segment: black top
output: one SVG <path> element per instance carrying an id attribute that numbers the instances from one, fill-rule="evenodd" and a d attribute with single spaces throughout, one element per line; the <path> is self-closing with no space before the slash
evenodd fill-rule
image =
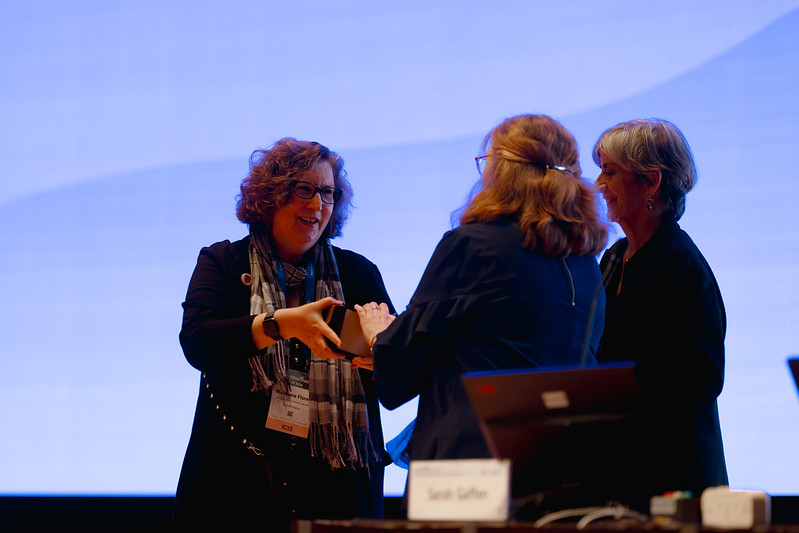
<path id="1" fill-rule="evenodd" d="M 251 337 L 250 287 L 243 282 L 242 275 L 249 272 L 249 237 L 233 243 L 226 241 L 202 249 L 187 292 L 180 341 L 188 362 L 203 373 L 193 427 L 178 485 L 174 511 L 180 529 L 204 528 L 219 524 L 256 526 L 261 531 L 288 531 L 293 518 L 326 518 L 381 517 L 383 506 L 383 465 L 386 461 L 378 405 L 371 372 L 361 370 L 360 375 L 366 397 L 370 430 L 375 448 L 384 456 L 367 470 L 332 470 L 325 461 L 311 458 L 307 440 L 264 428 L 270 398 L 263 392 L 251 392 L 252 380 L 248 361 L 257 351 Z M 346 303 L 350 306 L 374 301 L 391 303 L 377 267 L 359 254 L 333 247 Z"/>
<path id="2" fill-rule="evenodd" d="M 378 338 L 374 350 L 375 377 L 378 396 L 385 407 L 392 409 L 419 395 L 418 414 L 411 442 L 410 459 L 445 459 L 490 457 L 461 378 L 463 373 L 470 371 L 557 366 L 576 364 L 580 361 L 592 298 L 600 284 L 600 275 L 596 259 L 592 256 L 570 256 L 566 259 L 557 259 L 522 247 L 523 235 L 517 225 L 509 222 L 467 224 L 445 234 L 435 251 L 408 307 Z M 604 319 L 604 297 L 600 291 L 588 358 L 592 364 Z"/>
<path id="3" fill-rule="evenodd" d="M 606 322 L 597 357 L 599 362 L 626 360 L 637 361 L 637 373 L 646 409 L 646 427 L 634 457 L 624 461 L 645 480 L 641 482 L 651 494 L 672 490 L 692 490 L 697 496 L 705 487 L 728 484 L 716 399 L 722 390 L 724 371 L 725 310 L 719 288 L 709 265 L 689 236 L 679 226 L 670 210 L 665 215 L 657 232 L 625 263 L 620 262 L 614 267 L 609 265 L 613 258 L 622 258 L 627 247 L 627 239 L 621 239 L 603 255 L 601 269 L 613 268 L 606 284 L 607 298 Z"/>

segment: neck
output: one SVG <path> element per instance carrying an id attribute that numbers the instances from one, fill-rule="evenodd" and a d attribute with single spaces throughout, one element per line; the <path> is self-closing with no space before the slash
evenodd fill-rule
<path id="1" fill-rule="evenodd" d="M 294 252 L 283 247 L 277 242 L 273 241 L 275 244 L 275 250 L 280 260 L 285 262 L 290 263 L 296 266 L 303 264 L 303 260 L 306 254 Z"/>
<path id="2" fill-rule="evenodd" d="M 663 209 L 654 209 L 651 211 L 646 211 L 642 219 L 633 224 L 619 222 L 628 240 L 628 245 L 624 256 L 624 260 L 628 260 L 633 255 L 653 236 L 660 226 L 662 222 Z"/>
<path id="3" fill-rule="evenodd" d="M 299 256 L 293 255 L 287 256 L 283 254 L 278 254 L 280 255 L 280 259 L 286 263 L 290 263 L 291 264 L 298 267 L 303 265 L 303 256 Z"/>

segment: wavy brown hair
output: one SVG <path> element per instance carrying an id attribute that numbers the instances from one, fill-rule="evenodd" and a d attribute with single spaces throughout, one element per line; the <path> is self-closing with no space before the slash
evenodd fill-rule
<path id="1" fill-rule="evenodd" d="M 250 158 L 250 172 L 241 184 L 236 207 L 237 218 L 250 226 L 262 226 L 269 231 L 275 211 L 287 204 L 291 198 L 291 183 L 296 180 L 302 180 L 317 162 L 324 161 L 329 162 L 333 170 L 334 186 L 343 192 L 334 206 L 330 221 L 322 236 L 328 238 L 339 236 L 348 216 L 351 207 L 352 189 L 346 178 L 343 159 L 337 154 L 319 143 L 310 141 L 302 141 L 288 137 L 278 140 L 271 148 L 255 150 Z"/>
<path id="2" fill-rule="evenodd" d="M 524 246 L 561 259 L 569 255 L 596 255 L 604 248 L 607 241 L 607 227 L 599 220 L 596 196 L 593 190 L 580 176 L 579 156 L 575 138 L 559 123 L 546 115 L 522 115 L 507 119 L 491 131 L 483 141 L 482 150 L 489 158 L 479 190 L 468 203 L 460 217 L 460 223 L 486 222 L 510 218 L 517 221 L 524 235 Z"/>

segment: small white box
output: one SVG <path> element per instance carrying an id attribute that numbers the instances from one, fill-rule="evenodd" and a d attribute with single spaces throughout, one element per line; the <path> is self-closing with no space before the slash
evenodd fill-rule
<path id="1" fill-rule="evenodd" d="M 701 513 L 703 526 L 723 529 L 749 529 L 757 525 L 769 525 L 771 520 L 770 496 L 764 492 L 747 490 L 731 490 L 726 486 L 708 488 L 703 491 L 700 500 Z"/>

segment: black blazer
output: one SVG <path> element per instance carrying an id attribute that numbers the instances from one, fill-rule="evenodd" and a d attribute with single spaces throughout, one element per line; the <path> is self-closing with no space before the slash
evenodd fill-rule
<path id="1" fill-rule="evenodd" d="M 200 389 L 192 430 L 177 489 L 174 512 L 178 526 L 185 529 L 219 523 L 266 527 L 270 523 L 278 530 L 288 530 L 292 518 L 324 518 L 381 517 L 383 506 L 383 469 L 388 460 L 384 448 L 378 405 L 371 372 L 360 370 L 366 399 L 371 436 L 379 455 L 367 471 L 331 470 L 325 461 L 311 458 L 307 441 L 263 428 L 270 399 L 261 392 L 251 392 L 252 382 L 248 359 L 257 352 L 251 337 L 250 288 L 241 278 L 249 272 L 249 237 L 233 243 L 224 241 L 202 249 L 187 291 L 180 340 L 187 361 L 201 372 Z M 363 256 L 334 247 L 346 304 L 350 306 L 374 301 L 391 303 L 377 267 Z"/>
<path id="2" fill-rule="evenodd" d="M 418 412 L 409 452 L 411 459 L 451 459 L 489 457 L 490 453 L 461 379 L 465 372 L 487 370 L 579 365 L 593 297 L 600 282 L 600 273 L 595 257 L 570 255 L 565 259 L 550 257 L 523 246 L 524 235 L 517 224 L 504 220 L 488 223 L 471 223 L 447 232 L 439 243 L 407 308 L 377 339 L 374 349 L 375 377 L 379 398 L 389 410 L 419 395 Z M 600 294 L 588 350 L 588 362 L 592 364 L 604 321 L 604 297 Z"/>
<path id="3" fill-rule="evenodd" d="M 728 484 L 716 398 L 722 390 L 724 376 L 726 316 L 721 294 L 711 268 L 689 236 L 679 226 L 669 210 L 656 234 L 625 264 L 610 265 L 612 258 L 622 258 L 627 246 L 627 239 L 620 240 L 605 253 L 600 268 L 614 268 L 606 284 L 607 305 L 605 327 L 596 359 L 600 361 L 636 360 L 639 382 L 647 408 L 645 429 L 628 458 L 619 459 L 638 472 L 639 488 L 645 488 L 652 494 L 672 490 L 692 490 L 697 496 L 705 487 Z"/>

